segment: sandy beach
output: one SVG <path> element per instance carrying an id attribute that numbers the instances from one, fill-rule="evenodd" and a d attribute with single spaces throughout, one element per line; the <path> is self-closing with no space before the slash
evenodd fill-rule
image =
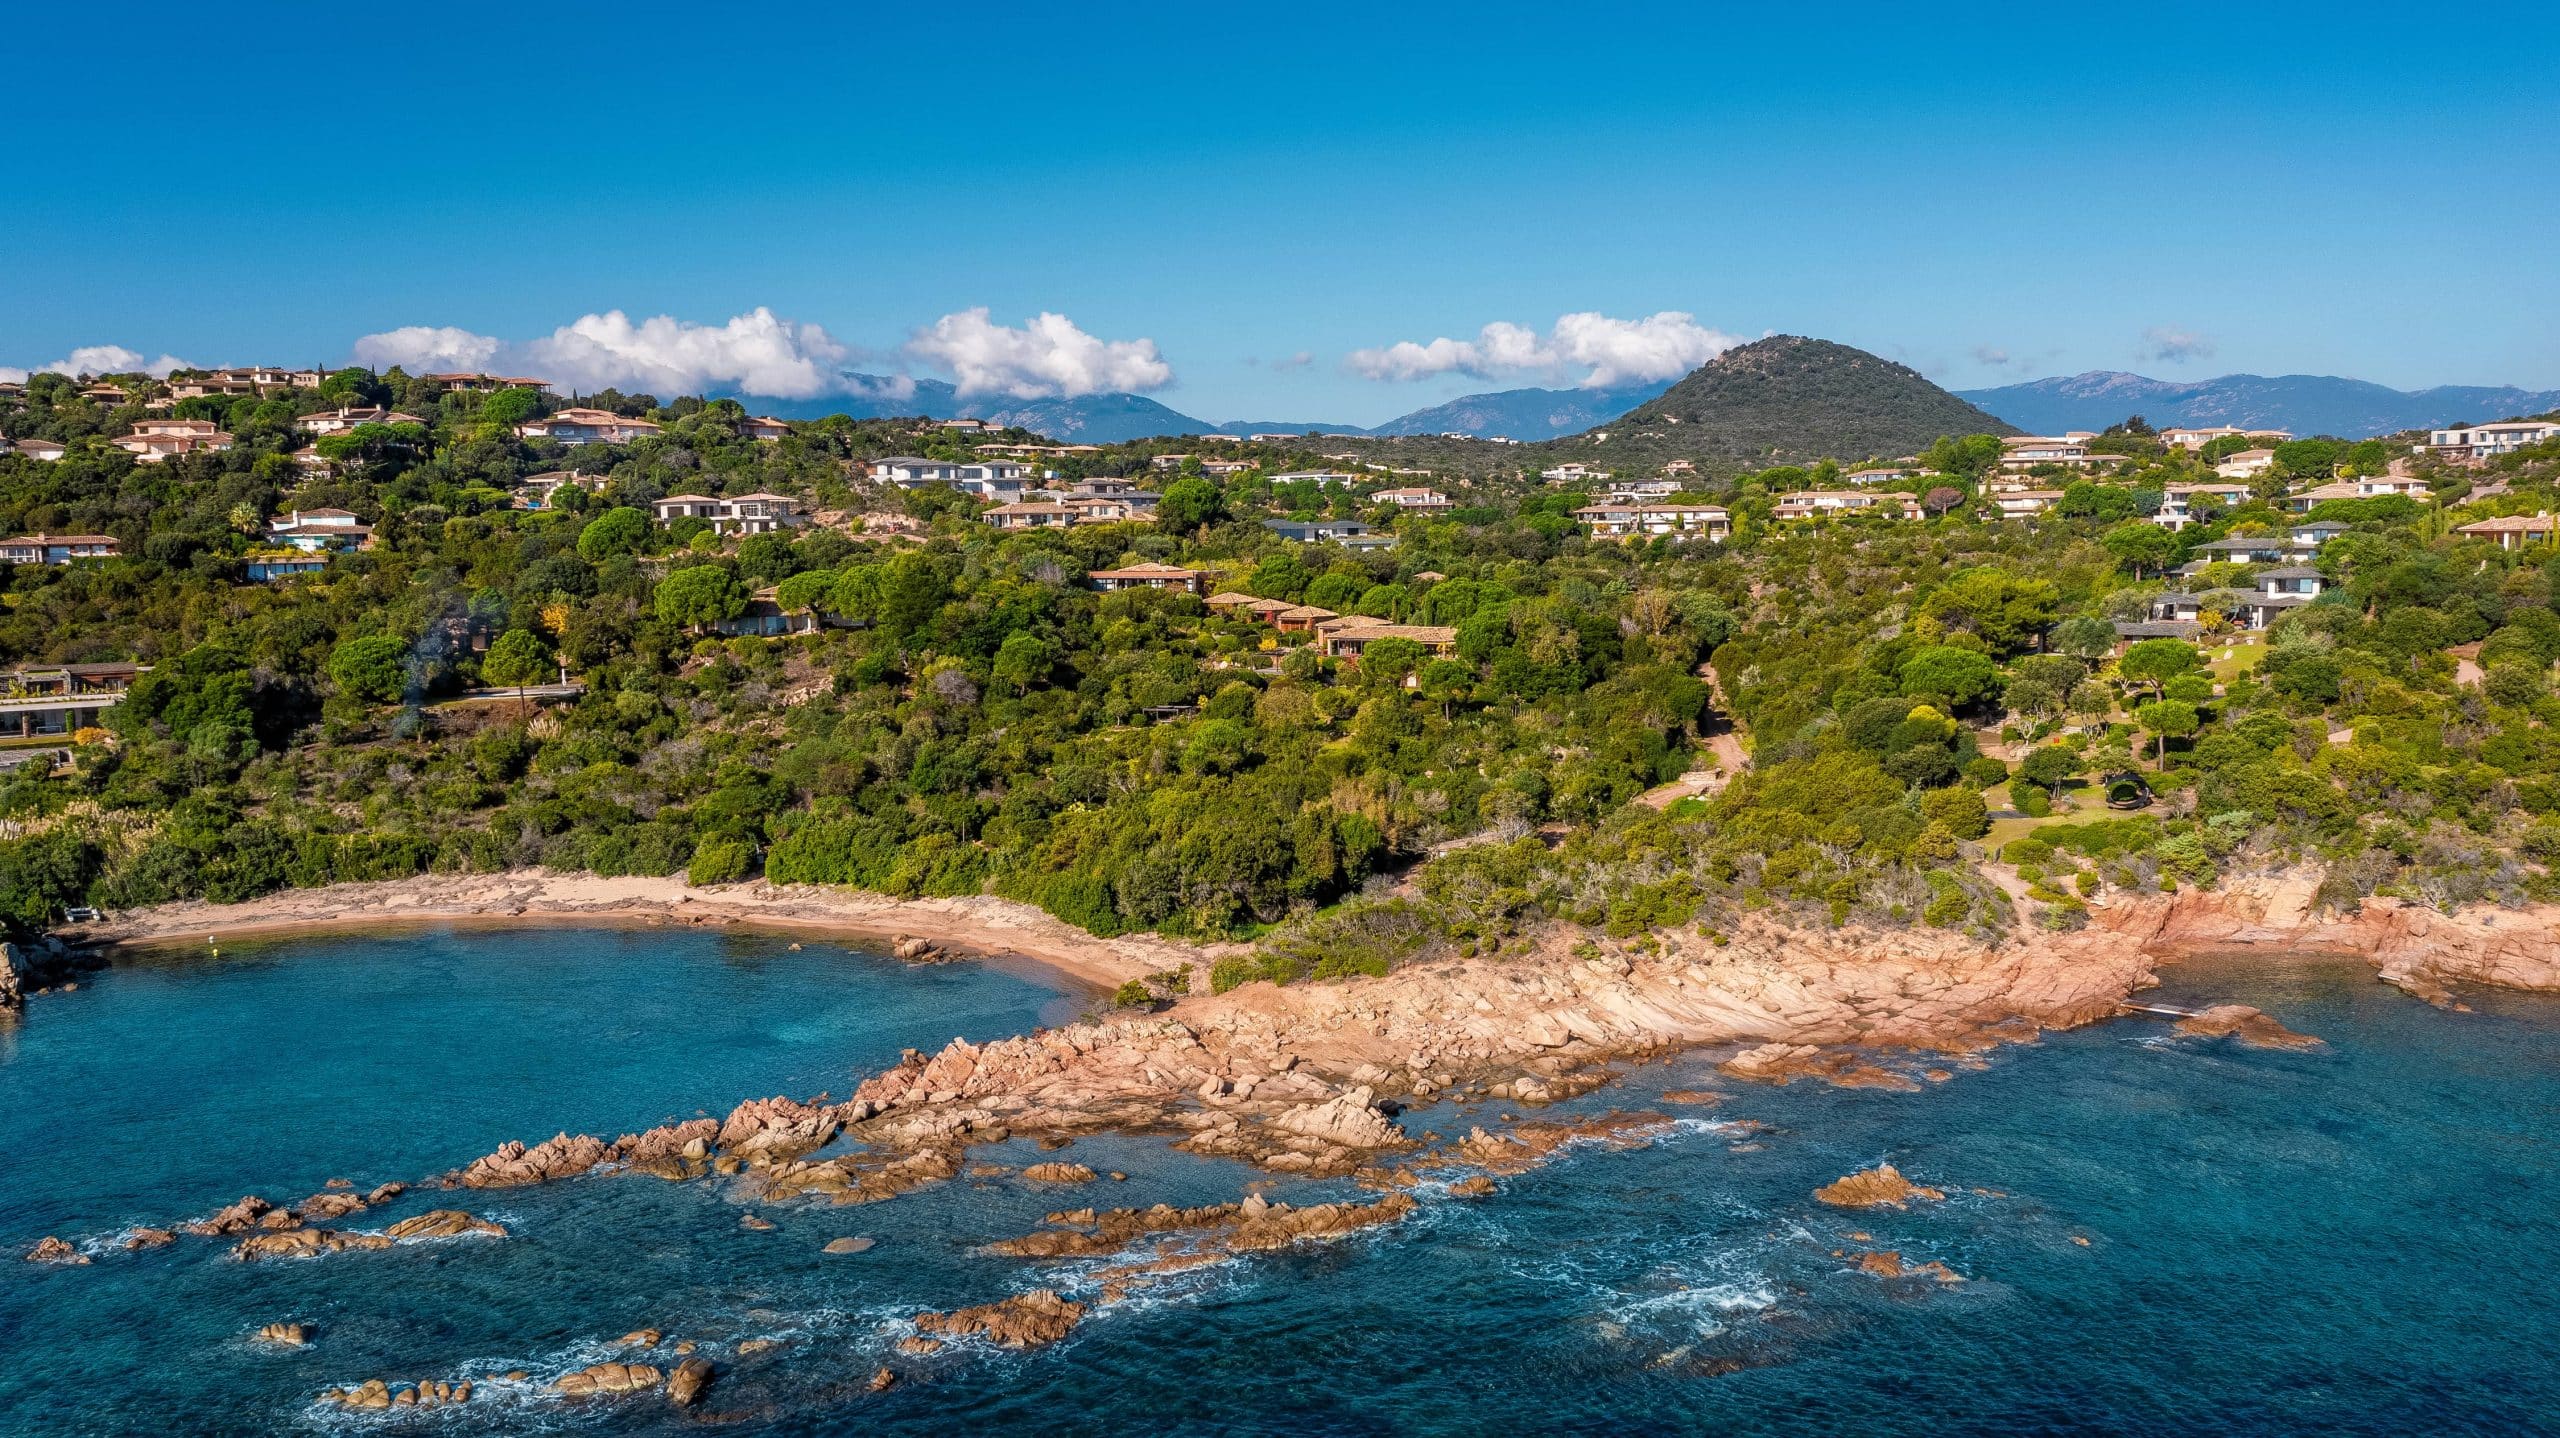
<path id="1" fill-rule="evenodd" d="M 1023 958 L 1104 990 L 1167 969 L 1198 965 L 1202 990 L 1209 960 L 1242 946 L 1192 945 L 1144 934 L 1105 940 L 1063 923 L 1032 906 L 993 897 L 903 900 L 855 891 L 755 882 L 696 888 L 675 877 L 605 877 L 528 870 L 486 875 L 434 875 L 405 880 L 284 891 L 237 904 L 178 903 L 113 914 L 101 922 L 58 930 L 67 942 L 108 946 L 156 944 L 418 924 L 523 923 L 747 926 L 815 932 L 888 943 L 918 937 L 950 952 Z"/>

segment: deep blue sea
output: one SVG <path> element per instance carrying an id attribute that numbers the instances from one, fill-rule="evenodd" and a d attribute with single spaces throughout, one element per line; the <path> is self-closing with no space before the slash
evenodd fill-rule
<path id="1" fill-rule="evenodd" d="M 514 1235 L 251 1266 L 210 1238 L 134 1255 L 113 1250 L 121 1230 L 200 1215 L 246 1192 L 295 1200 L 333 1177 L 412 1180 L 561 1127 L 609 1134 L 775 1092 L 838 1094 L 901 1050 L 1070 1019 L 1091 1000 L 1040 974 L 965 963 L 916 968 L 824 942 L 731 932 L 537 929 L 323 937 L 127 959 L 0 1034 L 0 1240 L 14 1253 L 50 1232 L 100 1249 L 89 1267 L 0 1266 L 0 1433 L 27 1434 L 930 1432 L 1387 1434 L 2560 1433 L 2560 1000 L 2477 992 L 2468 1013 L 2435 1010 L 2376 984 L 2358 965 L 2170 970 L 2163 1000 L 2252 1002 L 2330 1046 L 2290 1053 L 2179 1039 L 2145 1018 L 2055 1036 L 1919 1093 L 1723 1083 L 1702 1058 L 1648 1067 L 1566 1109 L 1646 1106 L 1663 1087 L 1722 1087 L 1733 1097 L 1641 1149 L 1575 1151 L 1475 1202 L 1438 1198 L 1402 1227 L 1187 1275 L 1028 1355 L 962 1347 L 919 1361 L 891 1351 L 906 1316 L 1078 1277 L 972 1251 L 1070 1203 L 1232 1200 L 1255 1175 L 1140 1139 L 1084 1139 L 1061 1156 L 1130 1176 L 1064 1197 L 1003 1177 L 964 1180 L 870 1207 L 745 1206 L 716 1185 L 623 1177 L 496 1193 L 413 1193 L 350 1227 L 458 1204 L 503 1221 Z M 363 1380 L 551 1375 L 615 1355 L 606 1341 L 642 1325 L 698 1341 L 722 1372 L 689 1416 L 655 1396 L 575 1403 L 496 1383 L 466 1408 L 400 1417 L 351 1416 L 313 1402 L 320 1389 Z M 1827 1210 L 1810 1190 L 1882 1159 L 1951 1196 L 1901 1213 Z M 1870 1278 L 1835 1253 L 1877 1247 L 1950 1265 L 1967 1283 Z M 315 1326 L 309 1348 L 275 1351 L 249 1334 L 286 1318 Z M 1438 1109 L 1407 1116 L 1416 1131 L 1493 1118 Z M 849 1234 L 877 1239 L 868 1253 L 828 1257 L 820 1246 Z M 1041 1156 L 1019 1143 L 973 1155 L 1014 1166 Z M 885 1361 L 907 1376 L 877 1396 L 864 1383 Z M 1351 1190 L 1297 1183 L 1274 1196 L 1302 1200 Z"/>

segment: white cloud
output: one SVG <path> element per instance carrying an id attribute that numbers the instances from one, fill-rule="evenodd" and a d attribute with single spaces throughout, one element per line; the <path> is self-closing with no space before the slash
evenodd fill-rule
<path id="1" fill-rule="evenodd" d="M 2136 355 L 2139 360 L 2177 363 L 2210 357 L 2216 352 L 2216 344 L 2210 337 L 2176 326 L 2151 326 L 2144 331 Z"/>
<path id="2" fill-rule="evenodd" d="M 1175 376 L 1151 339 L 1105 341 L 1083 331 L 1064 315 L 1044 312 L 1017 329 L 992 323 L 986 306 L 948 314 L 913 335 L 903 350 L 912 361 L 952 372 L 962 395 L 996 393 L 1019 399 L 1073 397 L 1105 391 L 1145 392 L 1165 388 Z"/>
<path id="3" fill-rule="evenodd" d="M 118 373 L 143 373 L 163 378 L 173 370 L 192 367 L 185 361 L 165 353 L 155 360 L 147 361 L 142 353 L 118 345 L 97 345 L 74 348 L 63 358 L 27 368 L 0 366 L 0 381 L 22 383 L 34 373 L 58 373 L 70 376 Z"/>
<path id="4" fill-rule="evenodd" d="M 525 346 L 527 358 L 545 377 L 583 389 L 615 387 L 668 395 L 730 389 L 779 398 L 808 398 L 843 389 L 837 369 L 852 353 L 817 325 L 786 322 L 762 306 L 715 328 L 660 316 L 635 323 L 619 310 L 585 317 Z"/>
<path id="5" fill-rule="evenodd" d="M 352 356 L 359 364 L 382 371 L 397 366 L 411 373 L 450 372 L 479 372 L 488 370 L 503 346 L 503 341 L 455 327 L 407 326 L 360 337 L 352 347 Z"/>
<path id="6" fill-rule="evenodd" d="M 1312 363 L 1313 355 L 1310 351 L 1300 350 L 1288 356 L 1271 361 L 1270 368 L 1275 371 L 1284 372 L 1305 368 Z"/>
<path id="7" fill-rule="evenodd" d="M 636 322 L 620 310 L 588 315 L 541 338 L 516 344 L 454 327 L 411 326 L 361 337 L 352 348 L 357 361 L 380 369 L 395 364 L 414 371 L 523 370 L 572 390 L 616 388 L 671 397 L 729 390 L 779 398 L 806 398 L 848 389 L 839 367 L 853 355 L 818 326 L 787 321 L 761 307 L 719 325 L 701 325 L 663 315 Z"/>
<path id="8" fill-rule="evenodd" d="M 1487 323 L 1474 339 L 1437 338 L 1424 344 L 1406 340 L 1387 347 L 1354 350 L 1344 365 L 1354 374 L 1381 381 L 1415 380 L 1452 372 L 1484 379 L 1538 373 L 1571 378 L 1579 387 L 1594 388 L 1679 377 L 1741 342 L 1741 338 L 1698 324 L 1690 313 L 1667 311 L 1639 319 L 1619 319 L 1589 311 L 1562 315 L 1548 334 L 1508 322 Z"/>

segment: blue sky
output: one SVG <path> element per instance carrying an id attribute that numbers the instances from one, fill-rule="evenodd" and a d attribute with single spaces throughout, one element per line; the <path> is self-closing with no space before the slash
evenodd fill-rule
<path id="1" fill-rule="evenodd" d="M 92 344 L 207 363 L 343 361 L 364 334 L 438 326 L 509 342 L 498 358 L 610 363 L 539 341 L 591 313 L 717 326 L 762 307 L 795 327 L 736 341 L 1035 390 L 1119 379 L 1198 417 L 1372 421 L 1469 390 L 1586 381 L 1595 362 L 1553 334 L 1560 315 L 1693 316 L 1684 336 L 1810 333 L 1876 350 L 1959 387 L 2091 369 L 2345 373 L 2401 386 L 2496 382 L 2560 388 L 2560 24 L 2546 8 L 2367 6 L 2062 7 L 1382 6 L 774 7 L 238 9 L 49 6 L 11 19 L 19 54 L 6 104 L 21 164 L 0 232 L 0 365 L 33 366 Z M 1354 353 L 1445 337 L 1469 343 L 1387 381 L 1355 372 Z M 939 346 L 912 335 L 979 306 L 989 319 Z M 659 336 L 714 370 L 731 361 L 719 338 Z M 1480 332 L 1497 321 L 1536 332 L 1503 364 Z"/>

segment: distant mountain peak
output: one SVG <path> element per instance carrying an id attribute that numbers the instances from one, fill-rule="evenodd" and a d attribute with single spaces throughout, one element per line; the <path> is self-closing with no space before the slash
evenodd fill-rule
<path id="1" fill-rule="evenodd" d="M 2529 391 L 2506 386 L 2443 386 L 2404 392 L 2371 382 L 2334 376 L 2230 374 L 2198 381 L 2166 381 L 2123 372 L 2094 372 L 1959 392 L 1964 399 L 2040 434 L 2105 427 L 2138 412 L 2154 425 L 2238 425 L 2282 428 L 2298 434 L 2363 438 L 2457 423 L 2533 415 L 2560 408 L 2560 391 Z"/>
<path id="2" fill-rule="evenodd" d="M 1924 448 L 1942 436 L 2016 432 L 2013 427 L 1931 382 L 1912 368 L 1848 345 L 1806 336 L 1778 335 L 1735 347 L 1606 426 L 1615 444 L 1733 467 L 1908 454 Z"/>

